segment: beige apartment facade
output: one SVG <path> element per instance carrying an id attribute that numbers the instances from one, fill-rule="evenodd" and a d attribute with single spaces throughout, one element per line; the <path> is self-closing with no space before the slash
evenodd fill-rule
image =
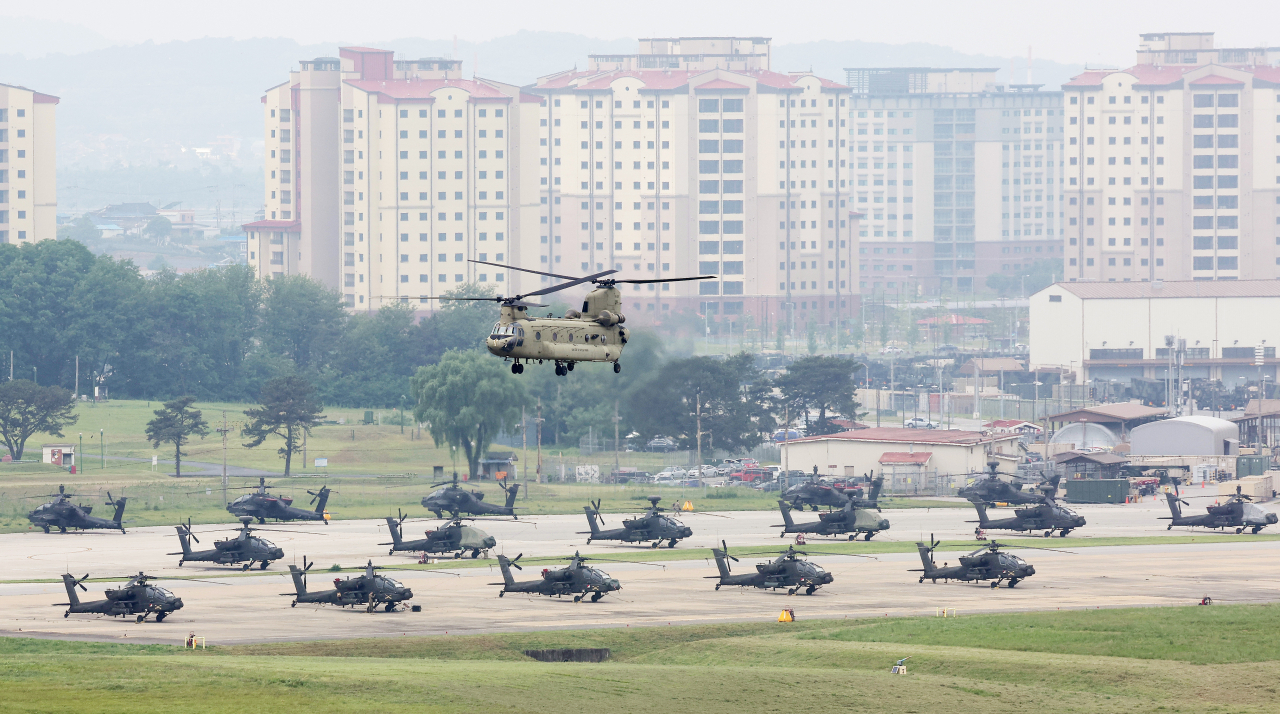
<path id="1" fill-rule="evenodd" d="M 56 108 L 59 98 L 22 87 L 0 84 L 0 243 L 25 243 L 56 238 Z"/>
<path id="2" fill-rule="evenodd" d="M 338 57 L 303 61 L 288 82 L 268 90 L 264 99 L 266 199 L 263 220 L 245 225 L 249 238 L 249 261 L 262 276 L 306 274 L 339 291 L 350 309 L 373 309 L 394 302 L 410 302 L 434 310 L 427 298 L 473 283 L 492 288 L 501 295 L 520 291 L 522 278 L 500 267 L 476 265 L 473 260 L 507 264 L 520 261 L 520 248 L 537 215 L 521 220 L 522 171 L 526 181 L 536 181 L 528 161 L 521 161 L 519 147 L 536 145 L 518 137 L 536 135 L 536 114 L 523 108 L 539 101 L 515 87 L 494 82 L 461 79 L 459 61 L 434 58 L 411 61 L 395 60 L 390 51 L 367 48 L 342 48 Z"/>
<path id="3" fill-rule="evenodd" d="M 1280 278 L 1280 102 L 1280 48 L 1214 48 L 1213 33 L 1154 33 L 1141 35 L 1137 65 L 1124 70 L 1087 71 L 1063 86 L 1067 110 L 1066 273 L 1068 280 L 1124 281 L 1245 280 Z"/>
<path id="4" fill-rule="evenodd" d="M 849 159 L 856 207 L 868 216 L 861 229 L 859 289 L 868 298 L 982 292 L 989 275 L 1024 275 L 1039 261 L 1063 259 L 1063 93 L 1043 90 L 1042 85 L 994 83 L 995 68 L 847 68 L 851 102 L 848 111 Z"/>
<path id="5" fill-rule="evenodd" d="M 843 109 L 848 97 L 843 86 L 807 73 L 783 74 L 770 70 L 768 38 L 643 38 L 637 55 L 591 56 L 589 68 L 542 77 L 527 91 L 540 96 L 538 151 L 538 242 L 522 267 L 574 275 L 614 269 L 620 278 L 650 280 L 713 274 L 715 280 L 628 285 L 624 289 L 628 315 L 642 320 L 682 310 L 737 321 L 748 316 L 766 332 L 801 329 L 810 322 L 828 324 L 856 314 L 856 236 L 851 222 Z"/>

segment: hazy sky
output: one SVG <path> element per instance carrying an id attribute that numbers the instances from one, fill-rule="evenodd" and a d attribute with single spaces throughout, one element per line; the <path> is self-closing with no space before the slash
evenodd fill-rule
<path id="1" fill-rule="evenodd" d="M 624 2 L 571 0 L 548 2 L 540 0 L 382 0 L 372 3 L 326 0 L 272 0 L 158 1 L 46 0 L 42 3 L 0 2 L 0 16 L 21 16 L 81 25 L 119 43 L 180 40 L 204 37 L 289 37 L 304 43 L 389 40 L 402 37 L 447 38 L 453 35 L 476 42 L 525 30 L 568 32 L 603 38 L 685 35 L 764 35 L 781 44 L 823 40 L 860 40 L 889 43 L 928 42 L 970 53 L 1023 56 L 1031 45 L 1036 56 L 1061 62 L 1124 65 L 1133 61 L 1137 35 L 1142 32 L 1216 31 L 1218 46 L 1255 46 L 1280 40 L 1265 33 L 1280 34 L 1280 2 L 1255 0 L 1218 5 L 1204 0 L 1150 2 L 1083 0 L 1067 3 L 995 0 L 986 2 L 896 0 L 888 2 L 740 0 L 734 2 L 650 0 Z"/>

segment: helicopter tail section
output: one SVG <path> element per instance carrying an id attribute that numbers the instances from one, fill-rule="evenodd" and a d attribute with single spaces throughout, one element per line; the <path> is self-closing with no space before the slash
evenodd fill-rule
<path id="1" fill-rule="evenodd" d="M 396 518 L 388 516 L 386 520 L 394 546 L 399 546 L 402 542 L 402 537 L 398 522 Z"/>
<path id="2" fill-rule="evenodd" d="M 322 515 L 325 513 L 325 510 L 330 493 L 330 489 L 326 486 L 323 486 L 316 495 L 317 496 L 315 512 Z"/>
<path id="3" fill-rule="evenodd" d="M 916 543 L 923 565 L 924 577 L 927 578 L 937 569 L 933 561 L 931 549 L 921 542 Z"/>
<path id="4" fill-rule="evenodd" d="M 599 535 L 600 530 L 597 518 L 598 513 L 592 506 L 585 506 L 584 508 L 592 536 L 595 537 Z"/>
<path id="5" fill-rule="evenodd" d="M 189 531 L 183 526 L 177 526 L 176 528 L 181 547 L 183 557 L 191 556 L 192 552 L 190 544 L 190 540 Z"/>
<path id="6" fill-rule="evenodd" d="M 114 501 L 115 511 L 112 520 L 116 525 L 116 527 L 121 528 L 122 521 L 127 501 L 127 497 L 122 496 L 121 498 Z"/>
<path id="7" fill-rule="evenodd" d="M 789 529 L 795 525 L 794 521 L 790 513 L 790 509 L 787 503 L 782 500 L 778 501 L 782 517 L 783 518 L 785 527 Z"/>
<path id="8" fill-rule="evenodd" d="M 503 577 L 504 585 L 506 589 L 514 589 L 516 582 L 510 570 L 511 561 L 504 555 L 498 555 L 499 566 Z"/>
<path id="9" fill-rule="evenodd" d="M 987 517 L 986 504 L 978 500 L 975 500 L 970 502 L 972 502 L 977 512 L 979 525 L 983 528 L 987 528 L 991 520 Z"/>
<path id="10" fill-rule="evenodd" d="M 871 486 L 867 500 L 873 503 L 876 502 L 881 491 L 884 480 L 883 476 L 876 476 L 871 482 Z"/>
<path id="11" fill-rule="evenodd" d="M 724 580 L 732 576 L 726 559 L 726 552 L 720 549 L 713 548 L 712 553 L 715 559 L 720 578 Z"/>
<path id="12" fill-rule="evenodd" d="M 62 578 L 67 592 L 69 605 L 74 608 L 80 604 L 77 592 L 76 593 L 77 581 L 71 574 L 63 574 Z"/>
<path id="13" fill-rule="evenodd" d="M 514 508 L 519 488 L 519 484 L 513 484 L 509 487 L 506 487 L 506 499 L 505 506 L 508 510 Z"/>
<path id="14" fill-rule="evenodd" d="M 307 589 L 304 577 L 304 571 L 295 565 L 291 564 L 289 568 L 294 583 L 297 596 L 301 597 L 307 594 Z"/>

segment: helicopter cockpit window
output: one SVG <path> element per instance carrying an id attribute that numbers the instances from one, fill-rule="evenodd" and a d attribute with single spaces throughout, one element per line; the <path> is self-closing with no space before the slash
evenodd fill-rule
<path id="1" fill-rule="evenodd" d="M 244 495 L 234 500 L 232 504 L 237 504 L 246 502 L 251 500 L 251 495 Z"/>
<path id="2" fill-rule="evenodd" d="M 386 583 L 392 587 L 399 588 L 404 587 L 400 582 L 390 578 L 382 576 Z"/>
<path id="3" fill-rule="evenodd" d="M 157 586 L 148 586 L 154 595 L 171 598 L 173 597 L 173 594 L 165 588 Z"/>
<path id="4" fill-rule="evenodd" d="M 1243 516 L 1248 519 L 1252 519 L 1261 521 L 1265 521 L 1265 516 L 1269 512 L 1254 503 L 1245 503 L 1243 506 Z"/>
<path id="5" fill-rule="evenodd" d="M 264 538 L 258 538 L 262 546 L 270 548 L 274 548 L 276 547 L 274 543 Z"/>

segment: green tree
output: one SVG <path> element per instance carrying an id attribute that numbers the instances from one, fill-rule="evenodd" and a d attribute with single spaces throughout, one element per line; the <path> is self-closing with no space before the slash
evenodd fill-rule
<path id="1" fill-rule="evenodd" d="M 785 350 L 785 333 L 784 326 L 780 320 L 777 325 L 777 329 L 775 341 L 775 349 L 781 352 Z"/>
<path id="2" fill-rule="evenodd" d="M 449 350 L 470 350 L 481 349 L 494 324 L 499 319 L 499 309 L 494 302 L 458 299 L 438 301 L 439 309 L 428 318 L 420 322 L 414 339 L 418 342 L 417 350 L 419 355 L 414 366 L 438 361 Z M 474 284 L 466 284 L 446 293 L 443 297 L 458 298 L 481 298 L 494 296 L 493 290 Z"/>
<path id="3" fill-rule="evenodd" d="M 448 351 L 438 363 L 420 368 L 410 382 L 416 421 L 427 424 L 434 442 L 461 449 L 467 461 L 468 473 L 474 477 L 480 474 L 479 462 L 494 437 L 503 430 L 513 428 L 519 419 L 520 407 L 525 404 L 526 394 L 523 385 L 507 371 L 504 362 L 480 351 Z"/>
<path id="4" fill-rule="evenodd" d="M 250 449 L 259 446 L 270 436 L 277 436 L 283 439 L 284 443 L 277 452 L 285 459 L 285 477 L 290 476 L 292 455 L 300 446 L 304 434 L 310 434 L 312 428 L 321 422 L 323 405 L 316 397 L 316 389 L 309 381 L 297 376 L 287 376 L 270 380 L 263 385 L 260 396 L 260 407 L 250 409 L 243 412 L 250 420 L 243 433 L 252 439 L 243 445 Z"/>
<path id="5" fill-rule="evenodd" d="M 782 397 L 782 403 L 789 406 L 792 414 L 805 414 L 806 435 L 819 435 L 839 432 L 844 429 L 830 422 L 833 416 L 842 416 L 851 421 L 857 419 L 859 406 L 855 398 L 857 385 L 854 376 L 864 366 L 849 359 L 825 356 L 812 356 L 799 359 L 792 363 L 784 374 L 774 381 Z M 818 416 L 816 421 L 810 422 L 809 413 L 817 409 Z"/>
<path id="6" fill-rule="evenodd" d="M 81 243 L 87 243 L 99 240 L 102 236 L 102 231 L 98 229 L 91 218 L 87 215 L 82 215 L 71 223 L 60 225 L 57 229 L 57 239 L 77 241 Z"/>
<path id="7" fill-rule="evenodd" d="M 79 416 L 74 415 L 74 396 L 70 390 L 54 386 L 38 386 L 35 382 L 20 379 L 0 383 L 0 434 L 14 460 L 21 460 L 27 439 L 37 433 L 44 433 L 63 438 L 62 429 L 76 422 Z"/>
<path id="8" fill-rule="evenodd" d="M 154 449 L 165 443 L 173 444 L 175 451 L 175 460 L 176 476 L 181 478 L 181 458 L 185 455 L 182 448 L 192 436 L 205 437 L 211 432 L 200 410 L 190 408 L 195 400 L 194 396 L 186 395 L 164 403 L 161 409 L 154 411 L 155 417 L 147 424 L 145 432 Z"/>
<path id="9" fill-rule="evenodd" d="M 326 403 L 346 406 L 391 407 L 400 405 L 401 396 L 409 393 L 409 379 L 423 358 L 415 342 L 416 332 L 413 307 L 404 303 L 381 307 L 376 313 L 352 315 L 335 344 L 329 366 L 331 375 L 321 384 Z"/>
<path id="10" fill-rule="evenodd" d="M 172 229 L 172 223 L 167 217 L 161 216 L 156 216 L 148 221 L 147 225 L 143 228 L 143 234 L 159 243 L 170 236 Z"/>
<path id="11" fill-rule="evenodd" d="M 702 357 L 693 357 L 667 362 L 636 390 L 639 397 L 624 402 L 626 423 L 646 441 L 660 435 L 674 438 L 684 449 L 695 449 L 697 445 L 697 413 L 700 402 L 704 454 L 710 446 L 731 451 L 750 449 L 758 445 L 775 424 L 770 407 L 768 379 L 755 366 L 754 356 L 742 353 L 725 360 Z"/>
<path id="12" fill-rule="evenodd" d="M 316 374 L 327 365 L 330 353 L 345 324 L 346 316 L 341 296 L 313 279 L 298 274 L 273 278 L 266 282 L 263 301 L 261 330 L 258 334 L 263 350 L 289 358 L 300 374 Z"/>
<path id="13" fill-rule="evenodd" d="M 807 348 L 810 355 L 814 355 L 818 352 L 819 346 L 817 334 L 817 322 L 810 320 L 807 326 Z"/>

